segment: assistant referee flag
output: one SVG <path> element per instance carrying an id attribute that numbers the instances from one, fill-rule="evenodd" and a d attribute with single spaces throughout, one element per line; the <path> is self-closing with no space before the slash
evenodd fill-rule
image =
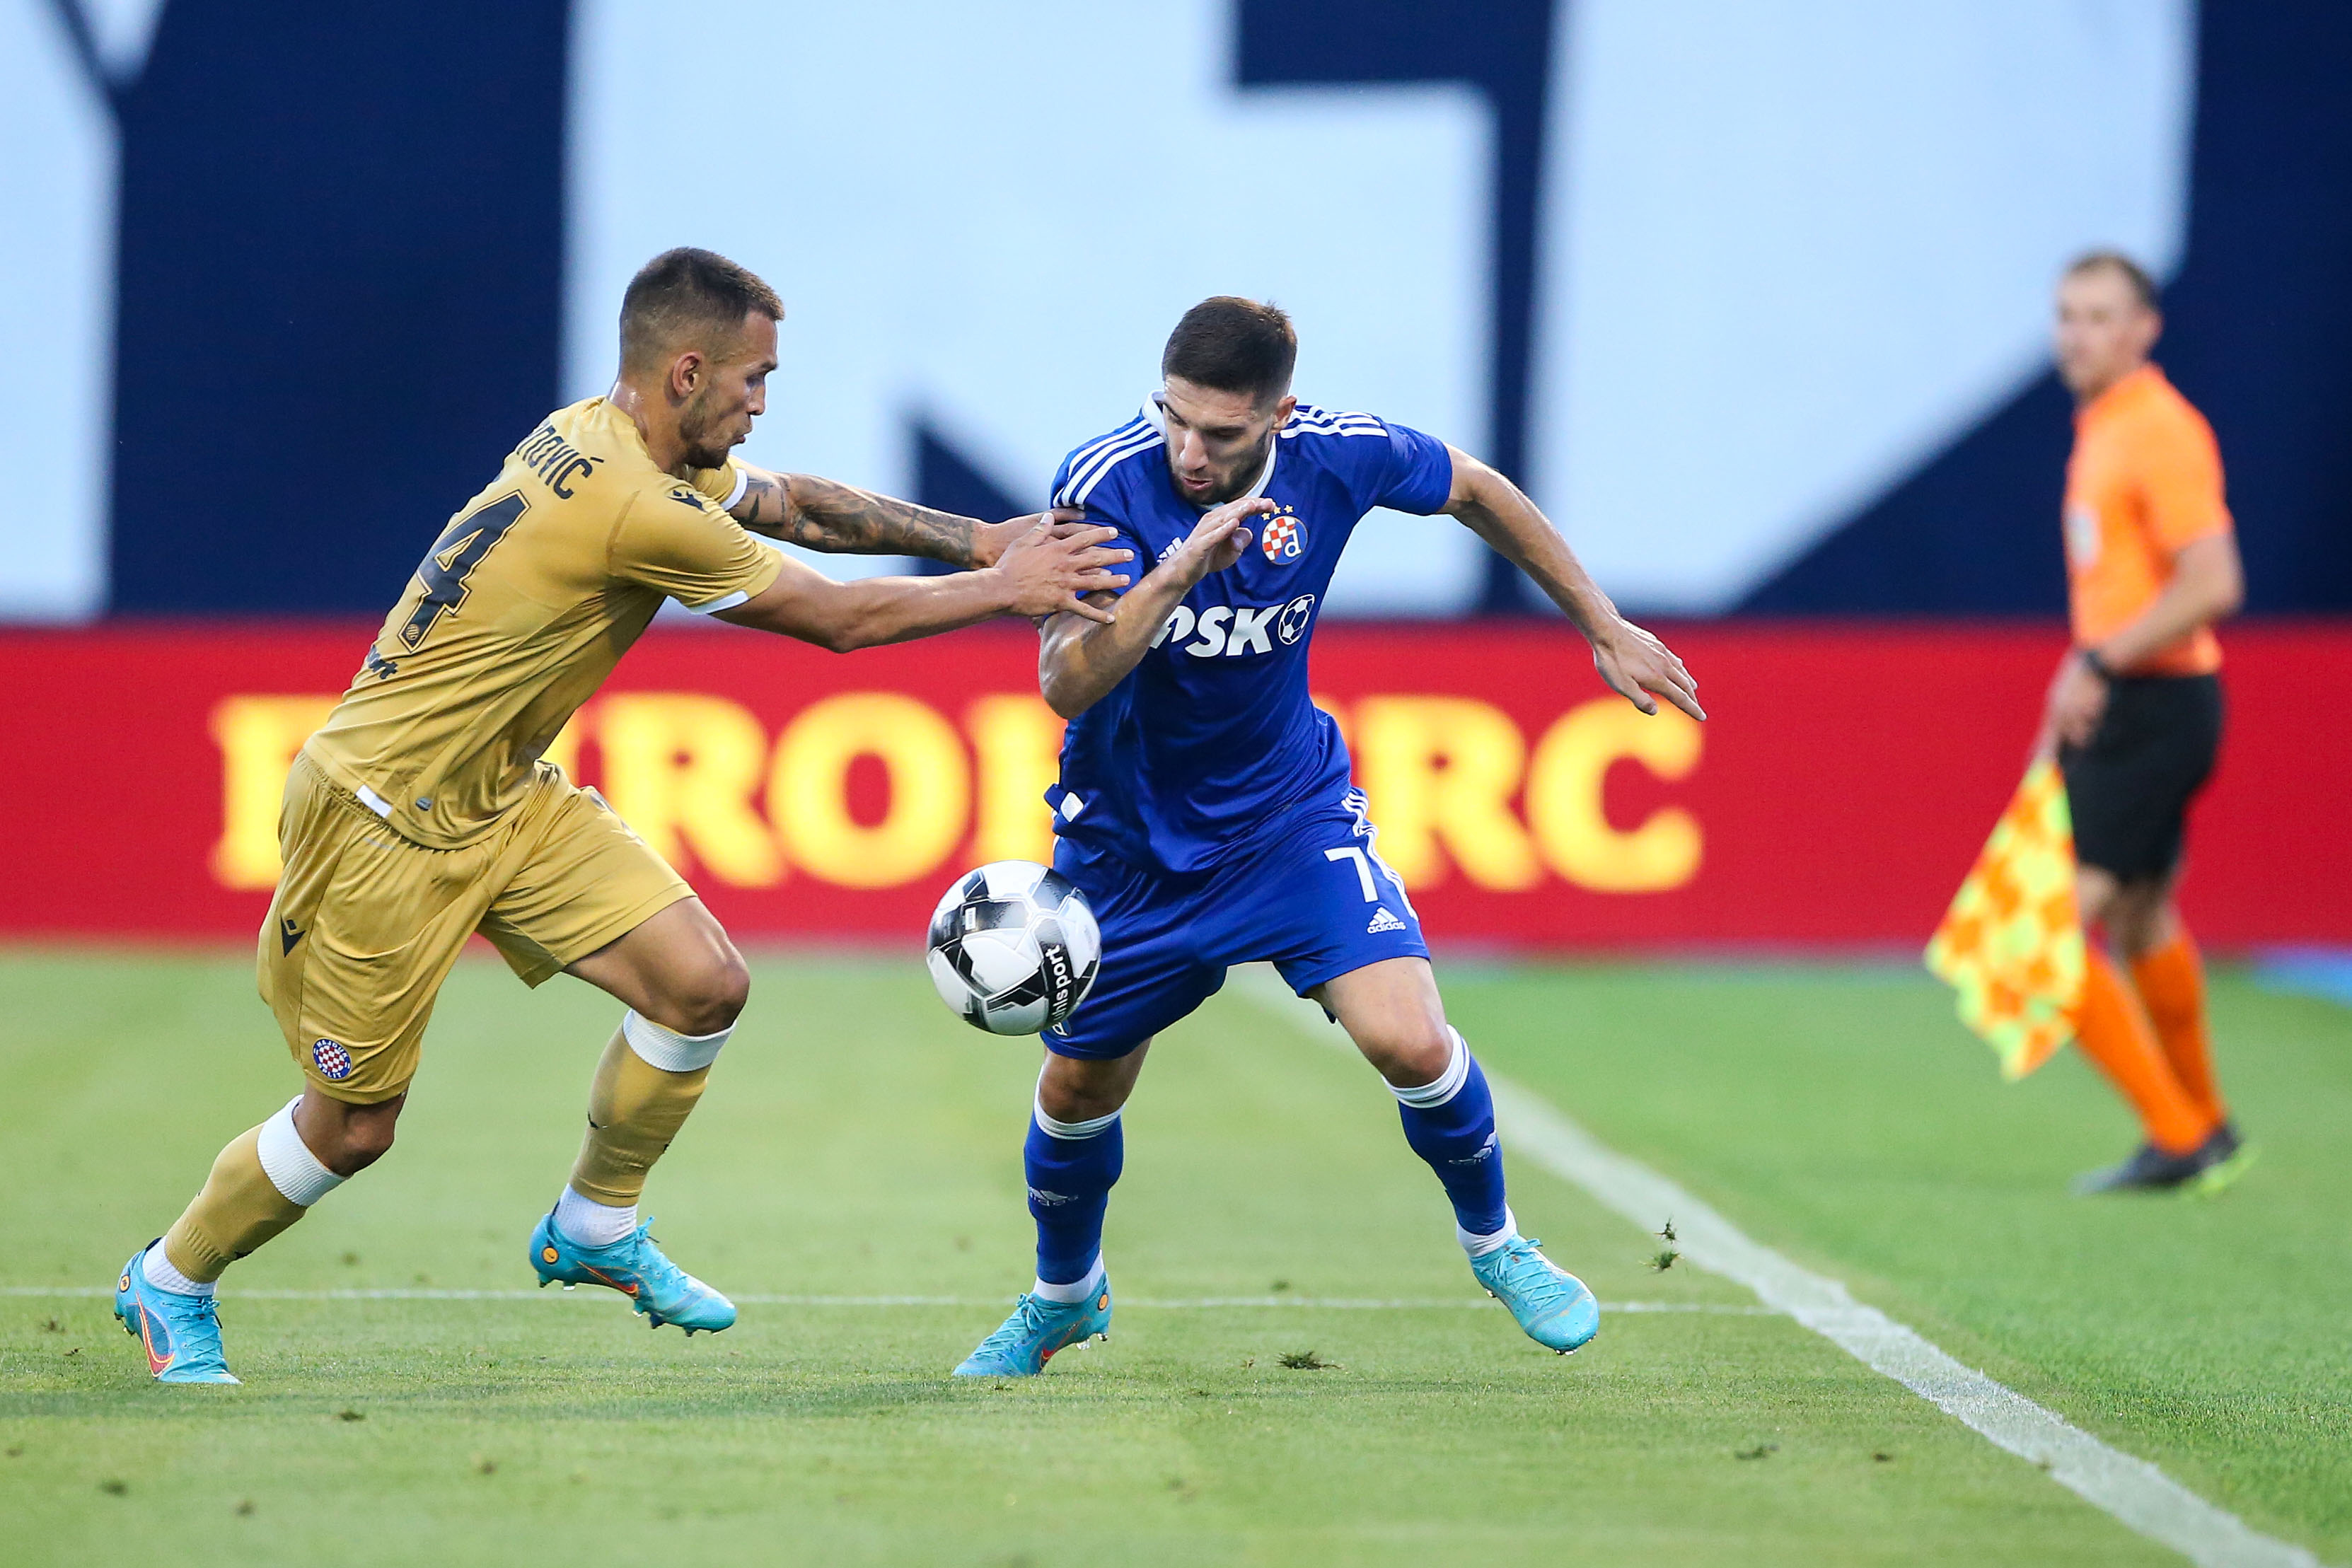
<path id="1" fill-rule="evenodd" d="M 2000 1054 L 2004 1077 L 2013 1081 L 2032 1071 L 2074 1037 L 2086 966 L 2084 942 L 2074 897 L 2074 862 L 2068 803 L 2061 775 L 2051 760 L 2034 761 L 1927 946 L 1927 967 L 1956 988 L 1958 1018 Z"/>

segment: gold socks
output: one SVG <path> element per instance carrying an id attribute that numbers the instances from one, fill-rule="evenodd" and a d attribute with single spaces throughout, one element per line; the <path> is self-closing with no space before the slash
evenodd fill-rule
<path id="1" fill-rule="evenodd" d="M 712 1061 L 730 1030 L 705 1037 L 682 1036 L 630 1012 L 604 1051 L 592 1085 L 587 1131 L 569 1184 L 572 1191 L 596 1203 L 623 1208 L 636 1204 L 649 1170 L 668 1147 L 703 1092 Z"/>
<path id="2" fill-rule="evenodd" d="M 167 1260 L 187 1279 L 199 1282 L 215 1281 L 231 1261 L 243 1258 L 295 1223 L 307 1210 L 289 1198 L 273 1184 L 257 1150 L 266 1124 L 246 1131 L 217 1155 L 203 1188 L 163 1238 Z"/>

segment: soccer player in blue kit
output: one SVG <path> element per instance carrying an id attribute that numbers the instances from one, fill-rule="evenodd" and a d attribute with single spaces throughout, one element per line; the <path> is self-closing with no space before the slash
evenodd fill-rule
<path id="1" fill-rule="evenodd" d="M 1369 415 L 1302 406 L 1289 392 L 1297 340 L 1286 314 L 1267 304 L 1220 296 L 1186 312 L 1162 353 L 1163 387 L 1133 421 L 1072 453 L 1056 476 L 1053 503 L 1110 528 L 1153 569 L 1123 593 L 1108 625 L 1066 612 L 1042 622 L 1041 689 L 1068 724 L 1055 787 L 1056 866 L 1087 894 L 1102 927 L 1103 962 L 1092 990 L 1066 1025 L 1049 1030 L 1024 1158 L 1037 1243 L 1036 1281 L 1007 1321 L 955 1369 L 959 1375 L 1034 1375 L 1058 1349 L 1108 1333 L 1113 1304 L 1099 1246 L 1108 1195 L 1123 1166 L 1119 1115 L 1155 1036 L 1221 988 L 1229 965 L 1265 960 L 1341 1025 L 1398 1099 L 1406 1139 L 1444 1186 L 1474 1275 L 1540 1344 L 1567 1354 L 1592 1339 L 1600 1319 L 1592 1292 L 1520 1235 L 1507 1203 L 1491 1097 L 1476 1060 L 1445 1019 L 1418 919 L 1400 881 L 1381 859 L 1337 725 L 1310 703 L 1307 652 L 1317 614 L 1350 531 L 1372 507 L 1454 516 L 1532 577 L 1587 638 L 1601 678 L 1646 714 L 1661 696 L 1699 719 L 1695 680 L 1662 643 L 1620 616 L 1544 516 L 1507 477 L 1440 441 Z"/>

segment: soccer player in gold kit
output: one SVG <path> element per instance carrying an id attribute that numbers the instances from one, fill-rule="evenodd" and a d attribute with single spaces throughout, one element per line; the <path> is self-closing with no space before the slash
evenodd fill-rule
<path id="1" fill-rule="evenodd" d="M 436 993 L 469 934 L 479 930 L 530 987 L 567 972 L 608 991 L 626 1009 L 593 1073 L 583 1146 L 557 1203 L 530 1236 L 530 1259 L 541 1282 L 597 1283 L 623 1291 L 653 1322 L 715 1332 L 736 1321 L 732 1303 L 667 1260 L 635 1218 L 647 1171 L 675 1138 L 747 1000 L 748 974 L 729 937 L 684 880 L 589 791 L 541 756 L 670 597 L 700 613 L 841 651 L 933 634 L 1003 614 L 1110 616 L 1083 596 L 1127 584 L 1107 528 L 1078 528 L 1050 516 L 982 524 L 806 476 L 766 474 L 729 457 L 762 412 L 782 308 L 761 279 L 713 253 L 683 247 L 653 259 L 628 286 L 620 316 L 621 372 L 610 392 L 551 413 L 440 533 L 331 716 L 293 762 L 278 826 L 284 873 L 259 938 L 259 987 L 307 1080 L 303 1094 L 222 1150 L 201 1190 L 164 1236 L 131 1256 L 118 1281 L 116 1311 L 162 1382 L 230 1383 L 212 1295 L 219 1276 L 389 1149 Z M 821 549 L 933 556 L 972 571 L 837 583 L 752 538 L 747 529 Z"/>

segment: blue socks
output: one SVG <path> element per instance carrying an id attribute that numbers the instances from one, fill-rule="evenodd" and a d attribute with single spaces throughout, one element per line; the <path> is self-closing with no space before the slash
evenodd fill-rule
<path id="1" fill-rule="evenodd" d="M 1123 1133 L 1118 1113 L 1075 1124 L 1056 1121 L 1034 1105 L 1024 1147 L 1024 1174 L 1037 1237 L 1035 1294 L 1049 1301 L 1075 1303 L 1095 1291 L 1102 1278 L 1101 1239 L 1108 1196 L 1123 1169 Z M 1484 1074 L 1458 1033 L 1453 1033 L 1453 1053 L 1446 1070 L 1433 1083 L 1411 1088 L 1393 1087 L 1408 1145 L 1436 1172 L 1455 1211 L 1458 1239 L 1474 1257 L 1500 1246 L 1517 1233 L 1507 1202 L 1502 1156 L 1496 1133 L 1493 1100 Z"/>
<path id="2" fill-rule="evenodd" d="M 1434 1169 L 1454 1208 L 1461 1240 L 1475 1255 L 1506 1240 L 1515 1228 L 1507 1205 L 1502 1155 L 1496 1132 L 1493 1101 L 1485 1076 L 1459 1034 L 1451 1030 L 1454 1051 L 1446 1070 L 1433 1083 L 1411 1088 L 1390 1087 L 1399 1102 L 1403 1130 L 1410 1147 Z"/>
<path id="3" fill-rule="evenodd" d="M 1100 1243 L 1109 1190 L 1118 1178 L 1123 1166 L 1123 1134 L 1118 1113 L 1078 1123 L 1056 1122 L 1035 1106 L 1024 1147 L 1024 1170 L 1030 1211 L 1037 1228 L 1037 1294 L 1050 1301 L 1081 1301 L 1095 1289 L 1101 1273 Z"/>

